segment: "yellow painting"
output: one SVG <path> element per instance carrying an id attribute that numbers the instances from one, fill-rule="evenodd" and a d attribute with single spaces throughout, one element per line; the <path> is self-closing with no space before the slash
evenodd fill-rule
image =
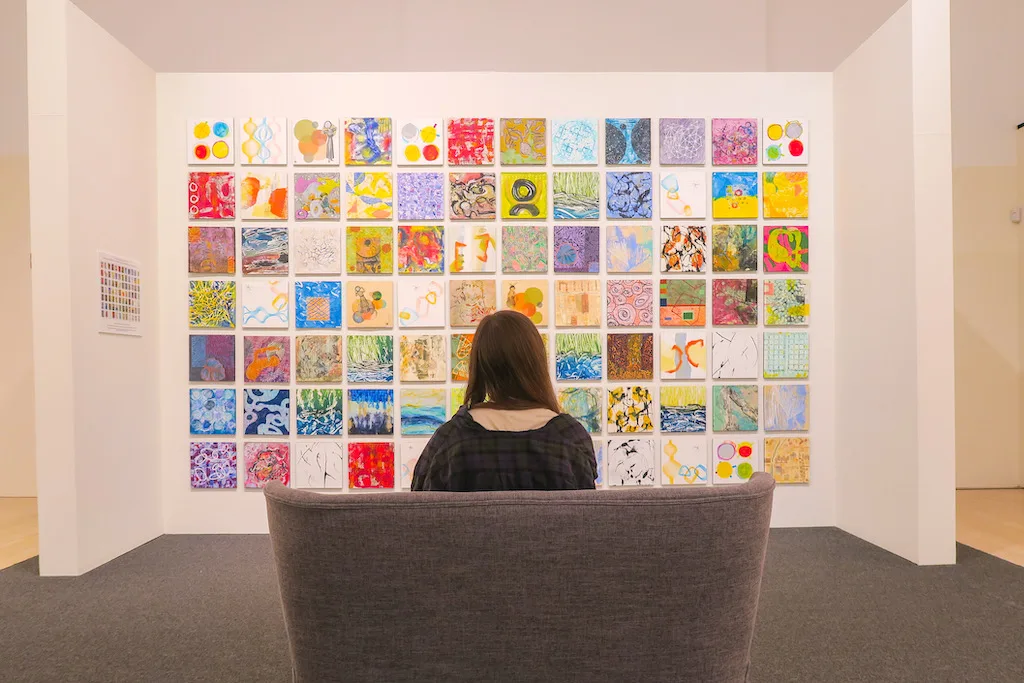
<path id="1" fill-rule="evenodd" d="M 502 218 L 516 220 L 546 219 L 548 202 L 547 173 L 540 172 L 536 173 L 501 173 L 502 205 Z"/>
<path id="2" fill-rule="evenodd" d="M 393 235 L 391 226 L 347 226 L 346 237 L 346 269 L 349 274 L 391 274 L 393 270 Z"/>
<path id="3" fill-rule="evenodd" d="M 809 468 L 810 464 L 809 437 L 767 437 L 765 441 L 765 471 L 773 476 L 778 484 L 804 484 L 809 483 Z"/>
<path id="4" fill-rule="evenodd" d="M 764 218 L 809 218 L 808 172 L 779 172 L 764 172 L 763 176 Z"/>
<path id="5" fill-rule="evenodd" d="M 721 219 L 737 218 L 742 219 L 758 218 L 759 213 L 758 198 L 758 176 L 756 172 L 723 172 L 712 173 L 712 218 Z"/>
<path id="6" fill-rule="evenodd" d="M 500 149 L 502 165 L 544 165 L 546 161 L 546 119 L 540 118 L 516 118 L 512 119 L 501 119 L 501 128 Z"/>
<path id="7" fill-rule="evenodd" d="M 346 189 L 348 197 L 347 218 L 354 219 L 388 220 L 392 218 L 393 210 L 393 181 L 391 172 L 351 172 L 347 174 Z"/>

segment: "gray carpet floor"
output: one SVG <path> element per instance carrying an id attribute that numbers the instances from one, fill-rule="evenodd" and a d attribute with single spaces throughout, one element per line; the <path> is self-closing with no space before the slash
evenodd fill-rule
<path id="1" fill-rule="evenodd" d="M 0 681 L 26 683 L 287 682 L 290 669 L 267 536 L 164 536 L 80 578 L 39 579 L 36 559 L 0 572 Z M 1024 569 L 961 545 L 956 567 L 920 568 L 835 529 L 773 530 L 753 654 L 753 672 L 756 683 L 895 682 L 1024 682 Z"/>

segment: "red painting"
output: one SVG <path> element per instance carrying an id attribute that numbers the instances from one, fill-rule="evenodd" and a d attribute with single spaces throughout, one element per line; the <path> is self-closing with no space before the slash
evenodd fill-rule
<path id="1" fill-rule="evenodd" d="M 363 489 L 373 488 L 388 489 L 394 488 L 395 470 L 394 444 L 389 442 L 357 442 L 348 444 L 348 463 L 349 487 Z"/>
<path id="2" fill-rule="evenodd" d="M 448 163 L 452 165 L 490 165 L 494 163 L 494 120 L 489 118 L 457 118 L 447 120 Z"/>
<path id="3" fill-rule="evenodd" d="M 189 216 L 193 219 L 235 219 L 235 201 L 234 172 L 189 172 L 188 193 Z"/>
<path id="4" fill-rule="evenodd" d="M 245 483 L 245 488 L 264 488 L 270 481 L 277 480 L 287 487 L 290 477 L 290 463 L 289 444 L 285 442 L 266 442 L 262 443 L 250 442 L 244 445 Z"/>

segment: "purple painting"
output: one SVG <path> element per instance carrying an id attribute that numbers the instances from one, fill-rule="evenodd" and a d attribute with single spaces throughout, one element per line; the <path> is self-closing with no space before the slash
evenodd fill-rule
<path id="1" fill-rule="evenodd" d="M 676 165 L 703 165 L 705 161 L 705 147 L 706 123 L 704 118 L 662 118 L 659 122 L 659 156 L 661 164 Z"/>
<path id="2" fill-rule="evenodd" d="M 192 442 L 190 446 L 190 475 L 192 488 L 203 488 L 232 489 L 237 488 L 237 453 L 236 444 L 232 442 Z"/>
<path id="3" fill-rule="evenodd" d="M 397 208 L 399 220 L 440 220 L 444 218 L 444 197 L 443 174 L 439 173 L 397 173 Z"/>
<path id="4" fill-rule="evenodd" d="M 598 226 L 554 226 L 554 272 L 559 273 L 600 273 L 600 235 Z"/>
<path id="5" fill-rule="evenodd" d="M 190 336 L 189 342 L 190 360 L 189 382 L 235 382 L 235 335 L 222 335 L 196 334 Z"/>

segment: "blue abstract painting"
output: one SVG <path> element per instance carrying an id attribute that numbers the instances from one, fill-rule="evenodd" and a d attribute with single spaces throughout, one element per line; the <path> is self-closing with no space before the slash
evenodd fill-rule
<path id="1" fill-rule="evenodd" d="M 607 218 L 612 219 L 652 219 L 652 174 L 648 172 L 606 172 Z"/>
<path id="2" fill-rule="evenodd" d="M 249 435 L 288 435 L 290 431 L 290 390 L 282 389 L 244 389 L 244 417 L 245 425 L 244 434 Z"/>
<path id="3" fill-rule="evenodd" d="M 555 342 L 556 350 L 556 379 L 561 380 L 602 380 L 602 352 L 600 335 L 596 333 L 557 333 Z"/>
<path id="4" fill-rule="evenodd" d="M 236 419 L 236 389 L 216 389 L 202 388 L 200 389 L 190 389 L 190 433 L 196 435 L 232 435 L 236 433 L 237 424 Z"/>
<path id="5" fill-rule="evenodd" d="M 390 389 L 348 389 L 349 402 L 348 435 L 394 435 L 394 392 Z"/>
<path id="6" fill-rule="evenodd" d="M 341 283 L 337 281 L 301 281 L 295 283 L 296 313 L 296 328 L 341 328 L 342 324 L 341 301 Z"/>
<path id="7" fill-rule="evenodd" d="M 624 226 L 608 226 L 607 231 L 606 258 L 606 269 L 608 273 L 651 273 L 653 268 L 653 258 L 654 254 L 652 232 L 651 226 L 628 225 Z"/>
<path id="8" fill-rule="evenodd" d="M 554 165 L 596 165 L 598 161 L 598 118 L 583 118 L 581 119 L 553 119 L 551 128 L 552 144 L 552 161 Z"/>
<path id="9" fill-rule="evenodd" d="M 398 173 L 396 185 L 397 193 L 397 211 L 399 220 L 444 220 L 444 177 L 442 173 Z"/>
<path id="10" fill-rule="evenodd" d="M 297 404 L 297 434 L 306 435 L 343 436 L 345 431 L 345 425 L 343 417 L 344 392 L 340 389 L 300 389 Z"/>
<path id="11" fill-rule="evenodd" d="M 401 393 L 401 435 L 406 436 L 430 436 L 446 421 L 446 391 L 442 388 L 436 389 L 403 389 Z"/>
<path id="12" fill-rule="evenodd" d="M 605 164 L 610 165 L 649 165 L 651 161 L 651 120 L 647 118 L 608 118 L 605 125 Z"/>

